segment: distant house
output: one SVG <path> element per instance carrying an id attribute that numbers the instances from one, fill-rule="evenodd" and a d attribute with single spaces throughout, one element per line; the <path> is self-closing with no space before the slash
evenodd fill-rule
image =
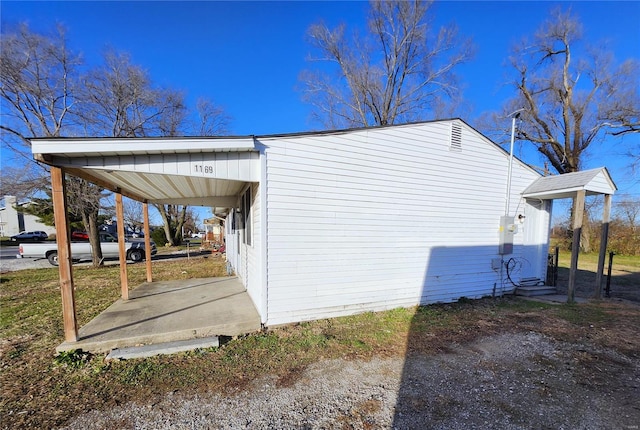
<path id="1" fill-rule="evenodd" d="M 473 298 L 510 293 L 521 280 L 545 280 L 551 205 L 556 192 L 570 195 L 578 190 L 613 194 L 615 187 L 605 168 L 599 169 L 565 190 L 549 189 L 539 173 L 515 158 L 510 171 L 510 155 L 459 118 L 403 125 L 324 132 L 265 136 L 181 138 L 78 138 L 34 139 L 31 146 L 37 159 L 147 202 L 210 206 L 216 216 L 224 219 L 227 258 L 253 302 L 265 326 L 429 303 L 454 301 L 462 297 Z M 536 184 L 528 197 L 524 190 Z"/>
<path id="2" fill-rule="evenodd" d="M 22 206 L 26 206 L 31 204 L 31 202 L 17 203 L 16 196 L 4 196 L 0 203 L 0 236 L 9 237 L 17 234 L 23 231 L 44 231 L 48 234 L 55 234 L 55 227 L 48 226 L 38 221 L 38 217 L 27 213 L 20 212 L 19 209 Z"/>

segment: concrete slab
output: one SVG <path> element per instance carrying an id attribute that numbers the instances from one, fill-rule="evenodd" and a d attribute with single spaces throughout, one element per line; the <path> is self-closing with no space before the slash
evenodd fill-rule
<path id="1" fill-rule="evenodd" d="M 119 348 L 112 350 L 106 357 L 107 360 L 116 359 L 125 359 L 144 358 L 159 355 L 165 355 L 194 350 L 201 348 L 217 348 L 219 345 L 219 337 L 210 337 L 212 338 L 195 339 L 140 346 L 139 347 Z"/>
<path id="2" fill-rule="evenodd" d="M 532 296 L 518 296 L 522 299 L 550 303 L 559 304 L 566 304 L 568 299 L 568 295 L 556 294 L 550 294 L 552 295 Z M 588 299 L 580 297 L 574 297 L 574 301 L 579 304 L 586 303 L 588 302 Z"/>
<path id="3" fill-rule="evenodd" d="M 235 277 L 223 277 L 165 281 L 145 283 L 130 291 L 130 299 L 126 301 L 120 299 L 79 330 L 79 340 L 75 342 L 66 342 L 57 347 L 57 351 L 66 351 L 78 349 L 95 353 L 106 353 L 113 349 L 217 336 L 235 336 L 259 331 L 261 327 L 260 317 L 252 301 L 239 280 Z"/>

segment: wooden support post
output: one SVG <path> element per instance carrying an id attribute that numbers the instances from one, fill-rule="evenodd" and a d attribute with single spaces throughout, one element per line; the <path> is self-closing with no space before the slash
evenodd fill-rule
<path id="1" fill-rule="evenodd" d="M 128 286 L 127 265 L 126 256 L 125 237 L 123 205 L 122 198 L 122 194 L 116 191 L 116 207 L 117 227 L 119 250 L 120 276 L 121 284 L 121 294 L 123 300 L 128 300 L 129 296 Z"/>
<path id="2" fill-rule="evenodd" d="M 66 198 L 66 190 L 64 176 L 64 171 L 58 167 L 51 167 L 50 171 L 52 187 L 52 197 L 58 254 L 59 279 L 62 299 L 63 323 L 64 329 L 65 341 L 70 342 L 76 342 L 78 339 L 78 331 L 75 304 L 71 248 L 70 247 L 70 235 L 68 225 Z"/>
<path id="3" fill-rule="evenodd" d="M 580 248 L 580 240 L 584 213 L 586 190 L 579 190 L 574 201 L 573 210 L 574 210 L 572 251 L 571 258 L 571 263 L 569 275 L 567 298 L 567 303 L 575 303 L 575 286 L 577 270 L 578 259 Z"/>
<path id="4" fill-rule="evenodd" d="M 604 199 L 604 205 L 601 232 L 601 238 L 598 263 L 597 269 L 595 291 L 594 297 L 599 300 L 602 296 L 602 285 L 604 266 L 605 262 L 610 219 L 611 199 L 611 194 L 605 194 Z"/>
<path id="5" fill-rule="evenodd" d="M 146 270 L 146 276 L 147 282 L 152 282 L 152 270 L 151 259 L 152 257 L 151 252 L 151 248 L 150 241 L 151 243 L 149 223 L 148 203 L 145 201 L 143 204 L 144 230 L 145 246 Z"/>

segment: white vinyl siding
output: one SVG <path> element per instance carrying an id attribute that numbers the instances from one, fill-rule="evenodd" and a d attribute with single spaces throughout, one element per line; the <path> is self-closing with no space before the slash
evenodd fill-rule
<path id="1" fill-rule="evenodd" d="M 501 276 L 491 269 L 491 259 L 497 257 L 499 220 L 504 211 L 508 155 L 468 126 L 462 124 L 460 150 L 450 151 L 451 121 L 328 134 L 265 139 L 267 166 L 268 315 L 267 324 L 278 324 L 416 304 L 455 300 L 461 297 L 479 297 L 490 294 Z M 539 175 L 515 161 L 512 185 L 512 212 L 519 205 L 521 191 Z M 522 234 L 516 234 L 516 246 L 522 243 Z"/>
<path id="2" fill-rule="evenodd" d="M 261 232 L 262 226 L 259 221 L 261 208 L 260 203 L 260 197 L 261 187 L 257 184 L 252 184 L 250 194 L 252 201 L 250 207 L 251 207 L 248 219 L 251 225 L 251 245 L 243 244 L 242 246 L 245 252 L 246 266 L 246 283 L 247 291 L 257 309 L 262 313 L 262 301 L 265 288 L 261 275 Z"/>
<path id="3" fill-rule="evenodd" d="M 250 184 L 238 197 L 238 206 L 245 209 L 245 205 L 241 204 L 247 192 L 251 199 L 248 213 L 238 213 L 234 211 L 227 217 L 226 242 L 226 252 L 227 260 L 246 289 L 256 308 L 262 314 L 262 302 L 266 287 L 263 283 L 261 275 L 261 260 L 260 256 L 261 246 L 261 234 L 262 226 L 259 221 L 261 216 L 260 193 L 261 187 L 257 184 Z M 247 244 L 247 226 L 250 226 L 251 242 Z M 235 230 L 231 227 L 235 224 Z"/>

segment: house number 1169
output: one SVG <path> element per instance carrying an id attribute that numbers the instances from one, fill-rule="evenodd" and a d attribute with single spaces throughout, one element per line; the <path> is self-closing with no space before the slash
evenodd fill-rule
<path id="1" fill-rule="evenodd" d="M 194 169 L 196 173 L 213 174 L 214 170 L 212 165 L 208 165 L 194 164 Z"/>

